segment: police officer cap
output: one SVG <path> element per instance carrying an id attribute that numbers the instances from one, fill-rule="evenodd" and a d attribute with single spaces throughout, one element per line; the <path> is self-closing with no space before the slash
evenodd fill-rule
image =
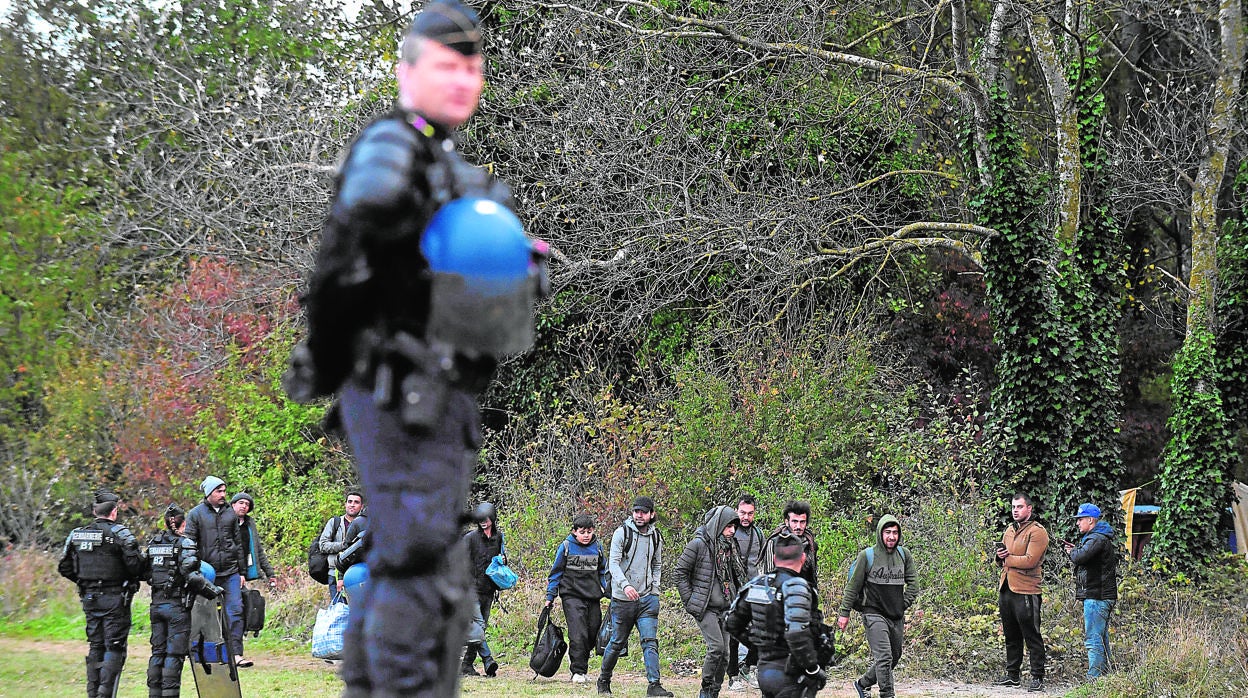
<path id="1" fill-rule="evenodd" d="M 95 493 L 94 500 L 94 504 L 101 504 L 109 502 L 120 502 L 120 497 L 114 493 L 106 490 L 100 490 Z"/>
<path id="2" fill-rule="evenodd" d="M 408 31 L 409 35 L 431 39 L 466 56 L 472 56 L 480 53 L 482 41 L 479 18 L 475 11 L 456 0 L 433 0 L 415 17 Z"/>
<path id="3" fill-rule="evenodd" d="M 184 510 L 175 503 L 170 503 L 165 511 L 164 516 L 165 519 L 181 517 L 185 514 Z"/>

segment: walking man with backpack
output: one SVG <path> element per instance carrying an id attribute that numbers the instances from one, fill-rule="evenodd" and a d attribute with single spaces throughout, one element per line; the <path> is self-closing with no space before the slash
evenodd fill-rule
<path id="1" fill-rule="evenodd" d="M 887 514 L 878 521 L 875 545 L 861 551 L 852 565 L 838 615 L 837 628 L 842 631 L 847 627 L 851 609 L 862 613 L 868 647 L 872 656 L 872 663 L 865 673 L 852 684 L 858 698 L 865 698 L 871 686 L 879 683 L 879 698 L 893 698 L 895 691 L 893 671 L 900 659 L 904 642 L 904 616 L 919 594 L 917 570 L 908 551 L 900 545 L 901 531 L 898 519 Z"/>
<path id="2" fill-rule="evenodd" d="M 611 695 L 611 680 L 615 666 L 633 628 L 637 628 L 641 641 L 646 676 L 649 683 L 647 696 L 673 696 L 660 683 L 657 631 L 660 604 L 658 594 L 660 582 L 663 543 L 661 535 L 653 524 L 656 517 L 654 501 L 649 496 L 639 496 L 633 501 L 632 516 L 613 533 L 608 559 L 611 578 L 611 601 L 612 637 L 603 657 L 597 688 L 600 695 Z"/>
<path id="3" fill-rule="evenodd" d="M 341 575 L 337 573 L 337 557 L 349 544 L 346 536 L 348 528 L 356 518 L 361 516 L 365 501 L 360 490 L 350 490 L 346 493 L 343 515 L 330 518 L 325 524 L 319 538 L 320 552 L 328 556 L 329 579 L 328 584 L 331 604 L 341 600 L 342 588 Z"/>

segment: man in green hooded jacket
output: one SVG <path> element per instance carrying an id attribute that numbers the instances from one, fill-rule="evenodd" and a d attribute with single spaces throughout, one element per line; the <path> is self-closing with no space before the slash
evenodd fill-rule
<path id="1" fill-rule="evenodd" d="M 858 697 L 864 698 L 872 685 L 878 683 L 880 698 L 892 698 L 895 694 L 893 671 L 901 656 L 904 639 L 904 613 L 913 603 L 919 592 L 917 571 L 909 551 L 900 545 L 901 531 L 898 519 L 887 514 L 878 521 L 875 545 L 860 552 L 852 567 L 840 607 L 837 628 L 842 631 L 847 626 L 851 609 L 860 611 L 863 617 L 867 642 L 874 660 L 866 672 L 852 684 Z"/>

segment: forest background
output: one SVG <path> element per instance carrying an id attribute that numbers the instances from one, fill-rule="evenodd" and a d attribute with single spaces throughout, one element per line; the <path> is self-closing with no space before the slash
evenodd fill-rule
<path id="1" fill-rule="evenodd" d="M 512 185 L 528 232 L 551 242 L 554 296 L 539 309 L 537 347 L 505 365 L 482 403 L 488 430 L 473 493 L 497 503 L 526 574 L 538 578 L 573 513 L 588 510 L 610 530 L 639 491 L 656 497 L 670 541 L 684 541 L 709 507 L 753 491 L 770 526 L 789 497 L 811 501 L 824 557 L 836 566 L 867 538 L 872 516 L 900 513 L 933 549 L 928 602 L 968 619 L 993 599 L 986 551 L 1018 487 L 1037 496 L 1039 514 L 1059 536 L 1074 537 L 1066 512 L 1094 500 L 1117 521 L 1117 491 L 1135 486 L 1161 509 L 1143 578 L 1168 592 L 1223 597 L 1200 585 L 1239 576 L 1218 521 L 1248 469 L 1248 148 L 1244 117 L 1245 15 L 1241 0 L 867 1 L 506 0 L 474 3 L 486 22 L 488 83 L 479 114 L 464 131 L 463 150 Z M 55 550 L 100 485 L 123 493 L 131 527 L 149 533 L 169 500 L 189 505 L 209 472 L 256 496 L 258 520 L 272 554 L 292 569 L 355 476 L 342 440 L 321 428 L 325 407 L 289 403 L 277 381 L 301 328 L 298 296 L 315 252 L 338 158 L 362 125 L 391 106 L 397 39 L 415 7 L 375 0 L 350 13 L 328 0 L 14 2 L 0 26 L 0 348 L 0 540 L 12 551 Z M 1242 606 L 1208 632 L 1234 650 L 1220 659 L 1240 681 L 1248 671 Z M 1050 555 L 1052 580 L 1065 585 L 1063 562 Z M 972 580 L 990 587 L 964 597 Z"/>

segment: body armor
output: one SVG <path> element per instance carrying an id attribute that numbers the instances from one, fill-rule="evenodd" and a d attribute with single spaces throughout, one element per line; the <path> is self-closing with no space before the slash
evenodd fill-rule
<path id="1" fill-rule="evenodd" d="M 61 573 L 81 585 L 94 586 L 122 585 L 136 577 L 130 570 L 142 561 L 137 555 L 137 544 L 133 545 L 134 553 L 127 549 L 127 545 L 135 542 L 133 536 L 125 526 L 102 519 L 99 519 L 86 526 L 72 530 L 66 541 Z"/>
<path id="2" fill-rule="evenodd" d="M 739 591 L 730 610 L 726 626 L 731 635 L 758 648 L 761 661 L 790 658 L 796 667 L 807 668 L 818 665 L 815 630 L 819 624 L 818 602 L 808 581 L 786 569 L 781 568 L 776 572 L 756 577 Z"/>
<path id="3" fill-rule="evenodd" d="M 303 402 L 332 393 L 353 373 L 363 384 L 375 386 L 378 402 L 413 412 L 403 421 L 428 429 L 428 415 L 439 412 L 439 395 L 429 381 L 459 384 L 477 391 L 487 383 L 498 358 L 526 349 L 532 342 L 533 298 L 548 288 L 544 272 L 546 245 L 533 244 L 524 282 L 482 305 L 480 299 L 455 292 L 466 288 L 462 275 L 436 275 L 421 248 L 427 227 L 442 207 L 464 199 L 495 206 L 512 216 L 510 188 L 460 157 L 450 136 L 412 114 L 397 111 L 374 122 L 362 132 L 345 159 L 305 301 L 309 326 L 308 341 L 292 353 L 291 368 L 284 381 L 287 393 Z M 411 375 L 425 376 L 430 380 L 405 381 Z M 419 397 L 420 405 L 408 404 L 407 396 Z"/>
<path id="4" fill-rule="evenodd" d="M 168 601 L 177 601 L 184 602 L 188 596 L 201 590 L 207 586 L 207 582 L 200 573 L 200 564 L 197 548 L 194 541 L 166 530 L 152 538 L 148 543 L 147 554 L 150 573 L 149 582 L 152 589 L 153 603 Z"/>

